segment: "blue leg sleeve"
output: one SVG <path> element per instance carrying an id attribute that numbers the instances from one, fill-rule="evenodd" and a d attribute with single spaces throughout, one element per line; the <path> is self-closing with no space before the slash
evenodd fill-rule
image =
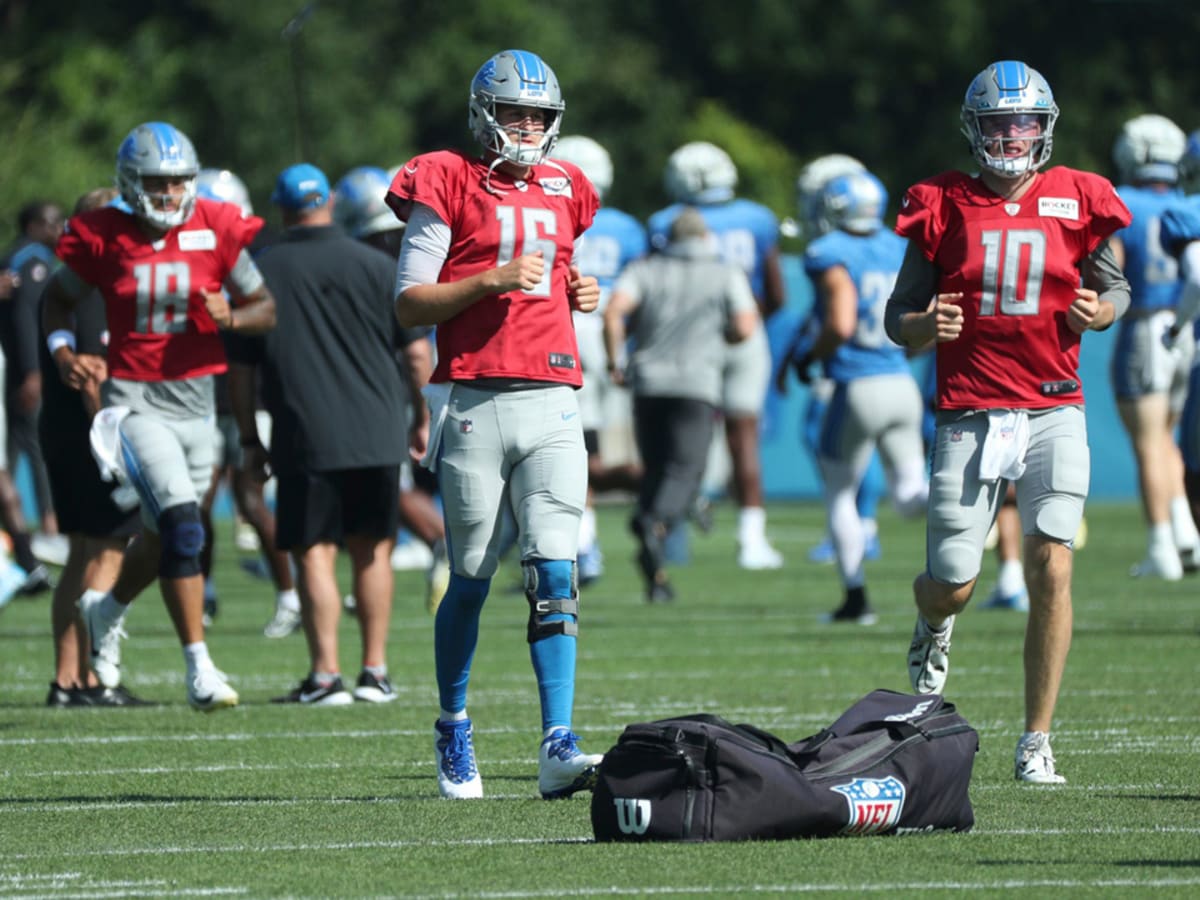
<path id="1" fill-rule="evenodd" d="M 543 730 L 560 726 L 570 727 L 572 719 L 576 663 L 578 604 L 574 562 L 570 560 L 534 560 L 525 561 L 526 594 L 531 608 L 529 635 L 531 659 L 538 685 Z"/>
<path id="2" fill-rule="evenodd" d="M 477 643 L 480 614 L 490 586 L 490 579 L 470 579 L 452 572 L 446 593 L 437 610 L 434 633 L 436 677 L 441 708 L 451 713 L 466 710 L 466 697 L 471 665 Z"/>

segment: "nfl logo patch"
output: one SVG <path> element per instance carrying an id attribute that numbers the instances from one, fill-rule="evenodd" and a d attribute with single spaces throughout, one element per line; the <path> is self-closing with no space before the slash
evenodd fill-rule
<path id="1" fill-rule="evenodd" d="M 469 419 L 465 419 L 460 421 L 460 433 L 469 433 L 473 431 L 473 422 Z"/>
<path id="2" fill-rule="evenodd" d="M 895 827 L 900 820 L 906 795 L 906 787 L 893 775 L 883 779 L 857 778 L 845 784 L 832 786 L 831 790 L 842 794 L 848 802 L 848 823 L 841 833 L 849 835 L 865 835 L 882 833 Z"/>

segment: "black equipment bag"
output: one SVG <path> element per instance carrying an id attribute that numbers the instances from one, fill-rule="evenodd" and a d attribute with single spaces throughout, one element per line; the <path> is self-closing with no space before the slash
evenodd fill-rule
<path id="1" fill-rule="evenodd" d="M 702 714 L 629 725 L 601 763 L 590 810 L 597 841 L 719 841 L 970 830 L 975 820 L 967 791 L 979 740 L 976 731 L 939 695 L 912 695 L 877 689 L 856 703 L 828 728 L 793 745 L 753 726 L 732 724 L 716 715 Z"/>

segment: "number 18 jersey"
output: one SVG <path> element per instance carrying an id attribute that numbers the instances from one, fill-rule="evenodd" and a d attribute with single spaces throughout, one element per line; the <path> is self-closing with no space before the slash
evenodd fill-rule
<path id="1" fill-rule="evenodd" d="M 56 253 L 80 278 L 99 289 L 105 300 L 109 331 L 108 366 L 113 378 L 152 382 L 183 380 L 226 371 L 226 359 L 217 326 L 207 310 L 202 290 L 218 291 L 232 270 L 242 250 L 247 247 L 264 224 L 262 218 L 243 216 L 237 206 L 198 198 L 192 216 L 154 242 L 145 235 L 134 216 L 115 207 L 105 207 L 72 217 L 56 248 Z"/>
<path id="2" fill-rule="evenodd" d="M 1037 175 L 1026 193 L 1017 200 L 1006 200 L 988 189 L 979 179 L 958 171 L 945 173 L 911 187 L 903 199 L 895 230 L 914 244 L 940 271 L 937 293 L 962 292 L 963 330 L 958 339 L 936 345 L 937 401 L 939 409 L 1042 408 L 1083 402 L 1082 389 L 1047 396 L 1041 388 L 1044 383 L 1077 380 L 1080 339 L 1066 324 L 1066 313 L 1081 283 L 1080 264 L 1108 237 L 1131 222 L 1131 215 L 1110 182 L 1100 176 L 1057 166 Z"/>

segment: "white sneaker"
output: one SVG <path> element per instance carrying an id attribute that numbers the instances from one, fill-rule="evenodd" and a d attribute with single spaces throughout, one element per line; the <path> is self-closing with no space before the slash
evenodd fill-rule
<path id="1" fill-rule="evenodd" d="M 263 629 L 264 636 L 273 639 L 278 639 L 286 637 L 298 629 L 301 624 L 301 614 L 299 610 L 277 604 L 273 617 Z"/>
<path id="2" fill-rule="evenodd" d="M 1055 760 L 1052 753 L 1048 734 L 1043 732 L 1026 732 L 1018 741 L 1015 757 L 1015 776 L 1017 780 L 1036 784 L 1058 784 L 1065 783 L 1066 779 L 1055 772 Z"/>
<path id="3" fill-rule="evenodd" d="M 121 640 L 128 636 L 122 626 L 124 615 L 112 620 L 105 617 L 102 611 L 104 595 L 98 596 L 86 593 L 79 599 L 79 608 L 89 634 L 91 667 L 102 685 L 110 689 L 118 687 L 120 683 Z"/>
<path id="4" fill-rule="evenodd" d="M 248 522 L 242 521 L 238 521 L 235 532 L 235 547 L 240 551 L 250 553 L 260 551 L 261 545 L 257 533 L 252 525 Z"/>
<path id="5" fill-rule="evenodd" d="M 909 673 L 914 692 L 920 694 L 942 694 L 948 671 L 948 657 L 954 621 L 953 615 L 946 619 L 941 630 L 934 631 L 924 617 L 919 613 L 908 655 Z"/>
<path id="6" fill-rule="evenodd" d="M 32 553 L 38 561 L 48 565 L 65 566 L 69 552 L 69 539 L 64 534 L 49 535 L 42 532 L 37 532 L 31 536 L 30 544 Z"/>
<path id="7" fill-rule="evenodd" d="M 782 555 L 765 540 L 749 544 L 739 546 L 738 563 L 740 568 L 750 570 L 769 570 L 782 568 L 784 561 Z"/>
<path id="8" fill-rule="evenodd" d="M 1177 581 L 1183 579 L 1183 566 L 1178 552 L 1173 545 L 1161 544 L 1150 547 L 1144 560 L 1130 569 L 1130 576 L 1137 578 L 1158 578 L 1168 581 Z"/>
<path id="9" fill-rule="evenodd" d="M 538 786 L 543 799 L 556 799 L 568 797 L 582 790 L 591 790 L 595 785 L 598 767 L 604 757 L 600 754 L 585 754 L 578 747 L 579 738 L 566 727 L 556 729 L 542 741 L 539 751 L 539 767 Z"/>
<path id="10" fill-rule="evenodd" d="M 188 677 L 187 690 L 188 703 L 195 709 L 207 712 L 237 706 L 239 699 L 237 692 L 228 684 L 226 675 L 210 665 L 196 670 Z"/>
<path id="11" fill-rule="evenodd" d="M 442 797 L 449 799 L 477 799 L 483 797 L 482 781 L 477 768 L 473 746 L 473 731 L 470 719 L 453 722 L 435 721 L 435 750 L 438 766 L 438 786 Z"/>

